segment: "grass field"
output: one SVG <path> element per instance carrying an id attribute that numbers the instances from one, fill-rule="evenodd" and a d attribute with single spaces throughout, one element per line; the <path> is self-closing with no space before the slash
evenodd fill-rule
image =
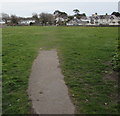
<path id="1" fill-rule="evenodd" d="M 29 74 L 30 74 L 32 64 L 34 59 L 35 59 L 40 48 L 47 49 L 57 49 L 63 74 L 64 74 L 66 84 L 69 88 L 70 95 L 77 109 L 76 113 L 95 114 L 112 114 L 110 113 L 116 114 L 118 113 L 117 106 L 117 82 L 115 76 L 111 76 L 114 72 L 110 69 L 112 68 L 111 63 L 117 43 L 118 30 L 117 27 L 51 27 L 27 26 L 25 27 L 11 27 L 3 28 L 3 113 L 9 113 L 20 114 L 29 113 L 31 104 L 28 99 L 27 92 Z"/>

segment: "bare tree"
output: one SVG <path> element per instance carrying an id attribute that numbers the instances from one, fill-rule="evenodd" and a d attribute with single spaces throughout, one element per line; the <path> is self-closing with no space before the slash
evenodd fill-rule
<path id="1" fill-rule="evenodd" d="M 19 18 L 15 15 L 11 15 L 11 23 L 14 24 L 18 24 L 19 20 Z"/>
<path id="2" fill-rule="evenodd" d="M 54 22 L 54 18 L 52 14 L 47 14 L 48 20 L 48 24 L 52 25 Z"/>
<path id="3" fill-rule="evenodd" d="M 9 15 L 5 13 L 1 13 L 2 19 L 6 24 L 8 23 Z"/>
<path id="4" fill-rule="evenodd" d="M 36 24 L 40 23 L 39 22 L 39 18 L 37 13 L 33 13 L 32 16 L 32 17 L 35 21 Z"/>
<path id="5" fill-rule="evenodd" d="M 54 18 L 52 14 L 46 13 L 42 13 L 38 16 L 40 16 L 40 20 L 43 26 L 44 25 L 50 24 L 50 25 L 54 23 Z"/>

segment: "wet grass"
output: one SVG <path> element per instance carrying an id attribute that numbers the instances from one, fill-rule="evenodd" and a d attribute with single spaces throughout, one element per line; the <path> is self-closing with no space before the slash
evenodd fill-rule
<path id="1" fill-rule="evenodd" d="M 39 48 L 48 49 L 57 49 L 60 60 L 62 71 L 65 77 L 65 81 L 68 87 L 73 101 L 77 109 L 77 113 L 94 114 L 112 114 L 110 113 L 116 114 L 118 113 L 117 100 L 117 81 L 113 79 L 113 80 L 106 79 L 102 78 L 108 73 L 112 73 L 106 70 L 113 67 L 107 62 L 111 62 L 114 53 L 116 48 L 117 43 L 118 29 L 115 27 L 95 27 L 97 28 L 91 27 L 43 27 L 35 26 L 29 27 L 11 27 L 3 28 L 3 88 L 3 113 L 7 113 L 22 114 L 29 113 L 31 103 L 30 105 L 27 94 L 28 80 L 31 69 L 32 63 L 37 55 Z"/>

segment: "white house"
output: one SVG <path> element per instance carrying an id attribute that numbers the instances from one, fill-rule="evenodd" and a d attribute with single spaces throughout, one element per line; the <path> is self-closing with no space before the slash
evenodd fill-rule
<path id="1" fill-rule="evenodd" d="M 95 25 L 119 25 L 118 21 L 119 22 L 120 21 L 119 18 L 113 15 L 98 15 L 96 16 L 92 16 L 90 17 L 92 21 L 92 24 Z"/>
<path id="2" fill-rule="evenodd" d="M 119 21 L 120 23 L 120 17 L 117 17 L 113 15 L 93 15 L 88 17 L 83 16 L 85 17 L 81 17 L 81 19 L 77 19 L 76 17 L 68 22 L 67 25 L 120 25 Z"/>
<path id="3" fill-rule="evenodd" d="M 68 24 L 65 25 L 88 25 L 88 24 L 90 21 L 91 20 L 87 17 L 81 17 L 81 19 L 77 19 L 75 16 L 74 19 L 73 19 L 66 23 Z"/>
<path id="4" fill-rule="evenodd" d="M 27 19 L 28 20 L 23 20 L 19 21 L 19 24 L 28 25 L 30 25 L 30 23 L 35 23 L 35 20 Z"/>
<path id="5" fill-rule="evenodd" d="M 5 24 L 5 23 L 4 19 L 3 21 L 1 17 L 0 20 L 0 24 Z M 7 19 L 7 23 L 10 23 L 11 22 L 10 18 L 8 21 Z"/>
<path id="6" fill-rule="evenodd" d="M 57 24 L 59 21 L 65 21 L 65 19 L 61 17 L 58 17 L 55 19 L 56 21 Z"/>
<path id="7" fill-rule="evenodd" d="M 5 20 L 4 22 L 1 18 L 0 20 L 0 24 L 5 24 Z"/>
<path id="8" fill-rule="evenodd" d="M 59 25 L 59 23 L 64 22 L 68 21 L 67 20 L 67 18 L 60 17 L 56 17 L 58 18 L 55 18 L 56 25 Z"/>

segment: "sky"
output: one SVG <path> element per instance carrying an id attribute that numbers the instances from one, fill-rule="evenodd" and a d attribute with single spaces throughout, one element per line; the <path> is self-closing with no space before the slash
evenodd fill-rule
<path id="1" fill-rule="evenodd" d="M 32 1 L 23 0 L 25 1 L 21 0 L 21 2 L 15 2 L 15 0 L 10 1 L 4 0 L 4 2 L 1 2 L 1 12 L 8 13 L 9 15 L 14 14 L 18 16 L 27 17 L 32 16 L 32 13 L 36 13 L 40 14 L 41 12 L 52 13 L 56 10 L 64 11 L 65 12 L 69 15 L 73 15 L 74 14 L 73 11 L 75 9 L 79 9 L 80 11 L 80 13 L 86 13 L 88 17 L 89 16 L 92 15 L 92 14 L 97 12 L 99 14 L 103 14 L 107 13 L 110 14 L 114 11 L 118 11 L 118 2 L 114 0 L 114 3 L 112 0 L 106 1 L 101 0 L 99 1 L 97 0 L 99 2 L 90 1 L 85 0 L 85 2 L 80 1 L 80 3 L 78 0 L 74 0 L 74 2 L 71 2 L 67 0 L 66 2 L 62 2 L 58 1 L 57 2 L 53 1 L 49 2 L 46 0 L 44 0 L 44 2 L 36 0 Z M 64 0 L 60 0 L 62 1 Z"/>

